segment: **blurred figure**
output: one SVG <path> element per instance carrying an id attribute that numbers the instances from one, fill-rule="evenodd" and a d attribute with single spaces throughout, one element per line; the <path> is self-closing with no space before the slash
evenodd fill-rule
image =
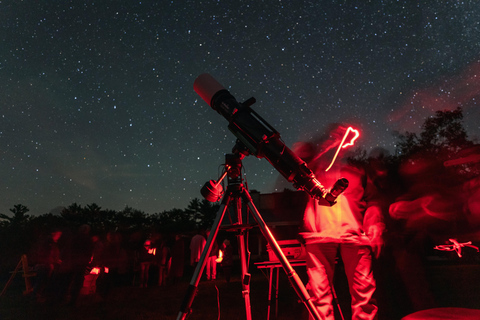
<path id="1" fill-rule="evenodd" d="M 47 295 L 51 289 L 51 279 L 54 273 L 58 269 L 62 262 L 60 258 L 60 251 L 58 242 L 62 235 L 62 231 L 58 230 L 53 230 L 46 239 L 41 239 L 35 251 L 35 258 L 36 260 L 35 271 L 37 275 L 35 280 L 35 284 L 33 290 L 34 295 L 38 302 L 45 302 L 47 298 Z"/>
<path id="2" fill-rule="evenodd" d="M 302 144 L 298 154 L 307 162 L 319 181 L 327 187 L 331 187 L 339 178 L 346 178 L 349 182 L 349 187 L 337 198 L 337 202 L 333 207 L 319 205 L 317 201 L 310 199 L 304 212 L 304 230 L 300 235 L 304 240 L 307 253 L 307 269 L 309 280 L 307 288 L 320 315 L 329 320 L 334 320 L 333 297 L 332 293 L 336 259 L 338 255 L 342 259 L 348 281 L 351 297 L 352 319 L 376 319 L 378 309 L 373 296 L 376 289 L 376 284 L 372 269 L 372 259 L 379 256 L 383 243 L 382 236 L 385 226 L 376 188 L 365 172 L 365 168 L 347 162 L 348 156 L 344 149 L 339 149 L 338 157 L 330 168 L 330 166 L 345 133 L 347 128 L 339 125 L 335 125 L 330 128 L 327 136 L 317 143 L 313 144 Z"/>
<path id="3" fill-rule="evenodd" d="M 154 259 L 155 250 L 150 239 L 147 239 L 142 246 L 139 251 L 140 276 L 140 288 L 148 287 L 149 277 L 149 273 L 150 267 Z"/>
<path id="4" fill-rule="evenodd" d="M 451 231 L 451 221 L 455 221 L 462 215 L 463 203 L 462 193 L 458 187 L 459 183 L 456 177 L 449 175 L 441 163 L 431 158 L 430 154 L 416 153 L 406 160 L 400 165 L 399 171 L 404 187 L 404 192 L 391 205 L 389 209 L 390 216 L 394 219 L 403 220 L 407 229 L 415 230 L 436 231 L 434 232 L 447 231 Z"/>
<path id="5" fill-rule="evenodd" d="M 466 196 L 466 214 L 468 223 L 474 231 L 480 230 L 480 176 L 467 181 L 463 186 L 463 191 Z"/>
<path id="6" fill-rule="evenodd" d="M 155 247 L 156 251 L 155 256 L 156 263 L 158 267 L 158 286 L 162 286 L 166 285 L 166 282 L 170 266 L 171 260 L 171 254 L 170 249 L 168 245 L 167 240 L 163 235 L 159 234 L 155 241 Z"/>
<path id="7" fill-rule="evenodd" d="M 221 265 L 223 270 L 226 282 L 229 283 L 231 278 L 231 274 L 233 263 L 233 249 L 228 239 L 223 240 L 222 249 L 223 255 Z"/>
<path id="8" fill-rule="evenodd" d="M 80 226 L 76 235 L 72 240 L 70 249 L 71 259 L 71 266 L 72 270 L 70 288 L 71 288 L 70 295 L 70 304 L 74 306 L 76 302 L 84 282 L 84 278 L 87 267 L 92 257 L 93 245 L 89 234 L 91 229 L 89 225 Z"/>
<path id="9" fill-rule="evenodd" d="M 171 253 L 171 266 L 169 272 L 169 276 L 172 282 L 176 283 L 183 277 L 185 262 L 185 246 L 184 241 L 181 234 L 177 234 L 175 237 L 175 241 L 172 248 Z"/>
<path id="10" fill-rule="evenodd" d="M 469 161 L 456 161 L 458 162 L 451 165 L 458 169 L 460 166 L 464 166 L 464 170 L 470 172 L 469 178 L 462 185 L 461 195 L 463 193 L 465 200 L 465 214 L 467 223 L 470 228 L 469 232 L 475 233 L 480 238 L 480 164 L 480 145 L 463 150 L 459 153 L 459 157 L 464 159 L 469 158 L 473 160 Z M 478 238 L 474 240 L 480 240 Z M 462 164 L 467 163 L 468 165 Z"/>
<path id="11" fill-rule="evenodd" d="M 104 264 L 103 261 L 103 255 L 104 245 L 99 235 L 93 235 L 91 239 L 93 247 L 92 251 L 92 255 L 90 263 L 91 268 L 99 267 L 97 268 L 103 269 Z"/>
<path id="12" fill-rule="evenodd" d="M 206 262 L 206 270 L 207 280 L 216 280 L 217 268 L 217 260 L 219 249 L 216 239 L 214 240 L 212 244 L 211 250 Z M 208 229 L 207 233 L 207 237 L 209 236 L 210 232 Z"/>
<path id="13" fill-rule="evenodd" d="M 190 261 L 191 267 L 192 265 L 195 270 L 197 264 L 199 261 L 204 248 L 206 244 L 206 240 L 204 236 L 201 231 L 198 231 L 196 235 L 191 239 L 190 246 L 190 254 L 191 252 Z"/>
<path id="14" fill-rule="evenodd" d="M 408 312 L 412 312 L 436 307 L 437 303 L 427 279 L 426 268 L 426 256 L 431 255 L 435 244 L 444 242 L 444 236 L 455 231 L 455 222 L 462 213 L 463 199 L 458 191 L 456 178 L 448 175 L 442 163 L 428 153 L 418 152 L 402 162 L 399 168 L 400 181 L 403 187 L 403 192 L 399 194 L 389 208 L 389 216 L 395 223 L 388 227 L 393 238 L 391 242 L 392 252 L 395 262 L 396 269 L 403 283 L 408 299 Z"/>
<path id="15" fill-rule="evenodd" d="M 108 294 L 113 286 L 118 285 L 121 281 L 121 275 L 125 273 L 125 269 L 127 258 L 126 253 L 122 246 L 122 238 L 120 234 L 115 232 L 108 232 L 107 234 L 103 252 L 102 259 L 104 266 L 103 272 L 97 281 L 97 288 L 102 298 L 105 298 Z"/>

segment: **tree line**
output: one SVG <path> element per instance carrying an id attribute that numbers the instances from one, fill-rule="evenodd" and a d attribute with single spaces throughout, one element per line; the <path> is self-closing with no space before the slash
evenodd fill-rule
<path id="1" fill-rule="evenodd" d="M 3 263 L 0 263 L 0 272 L 5 268 L 11 268 L 23 253 L 28 253 L 38 238 L 54 229 L 68 229 L 73 231 L 84 224 L 90 225 L 92 234 L 104 235 L 109 232 L 118 232 L 126 235 L 141 232 L 145 234 L 154 233 L 192 233 L 198 229 L 206 229 L 212 225 L 219 207 L 219 203 L 214 203 L 194 198 L 185 209 L 174 209 L 157 213 L 151 214 L 126 206 L 123 210 L 119 211 L 104 209 L 95 203 L 89 204 L 84 206 L 74 203 L 63 209 L 59 215 L 50 213 L 37 216 L 28 214 L 29 208 L 21 204 L 16 204 L 10 209 L 11 215 L 0 213 L 0 248 Z"/>

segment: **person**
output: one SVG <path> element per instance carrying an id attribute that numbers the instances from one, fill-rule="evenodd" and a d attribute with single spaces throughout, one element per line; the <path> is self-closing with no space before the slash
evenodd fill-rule
<path id="1" fill-rule="evenodd" d="M 126 274 L 125 268 L 127 260 L 126 252 L 122 245 L 122 237 L 120 233 L 114 232 L 108 232 L 106 235 L 106 241 L 103 248 L 101 259 L 104 268 L 102 268 L 101 273 L 97 281 L 97 290 L 102 298 L 105 299 L 113 287 L 121 283 L 122 275 Z"/>
<path id="2" fill-rule="evenodd" d="M 178 283 L 183 276 L 185 260 L 185 246 L 183 238 L 181 234 L 175 234 L 175 241 L 172 248 L 171 253 L 171 266 L 169 272 L 169 277 L 173 283 Z"/>
<path id="3" fill-rule="evenodd" d="M 58 242 L 62 235 L 62 231 L 58 229 L 55 229 L 50 232 L 48 239 L 39 239 L 39 244 L 35 251 L 35 261 L 36 259 L 35 271 L 37 275 L 35 284 L 33 290 L 33 294 L 38 302 L 45 302 L 48 296 L 51 292 L 51 280 L 54 273 L 57 272 L 62 262 L 60 255 L 60 250 Z"/>
<path id="4" fill-rule="evenodd" d="M 90 226 L 85 224 L 80 226 L 77 235 L 73 239 L 70 247 L 71 263 L 71 271 L 70 278 L 71 276 L 70 286 L 71 290 L 70 294 L 71 298 L 69 304 L 71 305 L 75 305 L 81 290 L 84 283 L 85 273 L 92 256 L 93 250 L 93 244 L 89 235 L 91 228 Z"/>
<path id="5" fill-rule="evenodd" d="M 171 260 L 171 251 L 169 246 L 167 242 L 167 237 L 161 234 L 157 234 L 155 237 L 154 246 L 156 251 L 155 256 L 156 263 L 158 268 L 158 286 L 162 286 L 166 285 L 168 273 L 170 268 Z"/>
<path id="6" fill-rule="evenodd" d="M 233 264 L 233 249 L 228 239 L 224 239 L 222 246 L 223 258 L 221 264 L 224 274 L 226 282 L 229 283 L 231 278 L 231 272 Z"/>
<path id="7" fill-rule="evenodd" d="M 195 269 L 197 264 L 200 260 L 201 255 L 204 248 L 206 244 L 206 240 L 201 231 L 200 231 L 191 239 L 190 246 L 190 253 L 191 251 L 190 262 L 191 266 Z"/>
<path id="8" fill-rule="evenodd" d="M 147 239 L 142 246 L 139 251 L 139 258 L 138 258 L 140 266 L 140 288 L 148 287 L 149 281 L 149 275 L 150 267 L 153 262 L 154 258 L 154 253 L 151 239 Z"/>
<path id="9" fill-rule="evenodd" d="M 216 280 L 217 266 L 217 260 L 219 249 L 219 248 L 217 243 L 215 239 L 213 242 L 209 256 L 207 258 L 206 266 L 206 270 L 207 280 Z M 207 237 L 209 236 L 210 232 L 208 229 L 207 233 Z"/>
<path id="10" fill-rule="evenodd" d="M 378 309 L 373 296 L 376 289 L 376 284 L 372 270 L 372 254 L 378 257 L 383 244 L 382 235 L 385 228 L 381 207 L 378 201 L 378 194 L 373 183 L 369 180 L 364 168 L 352 164 L 347 161 L 347 155 L 344 148 L 338 155 L 333 165 L 330 165 L 347 129 L 340 125 L 333 125 L 327 137 L 314 144 L 301 144 L 297 154 L 307 162 L 319 181 L 326 187 L 331 187 L 339 178 L 346 178 L 349 182 L 349 186 L 337 199 L 337 203 L 332 206 L 320 205 L 318 201 L 310 199 L 305 209 L 303 230 L 300 235 L 304 242 L 307 255 L 306 260 L 309 279 L 307 289 L 318 312 L 324 319 L 334 320 L 333 297 L 333 284 L 336 258 L 338 253 L 343 262 L 351 296 L 352 319 L 376 319 Z"/>
<path id="11" fill-rule="evenodd" d="M 103 268 L 103 262 L 102 255 L 103 257 L 104 244 L 100 237 L 100 235 L 96 234 L 91 237 L 92 247 L 92 256 L 89 264 L 91 268 L 95 268 L 96 267 L 104 269 Z"/>

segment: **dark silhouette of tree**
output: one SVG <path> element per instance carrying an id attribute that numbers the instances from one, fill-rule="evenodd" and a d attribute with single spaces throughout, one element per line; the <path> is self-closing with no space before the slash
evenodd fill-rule
<path id="1" fill-rule="evenodd" d="M 200 212 L 202 213 L 201 220 L 199 227 L 202 229 L 206 229 L 210 228 L 213 224 L 220 206 L 218 203 L 214 203 L 210 202 L 205 199 L 204 198 L 201 202 L 200 207 Z"/>
<path id="2" fill-rule="evenodd" d="M 189 220 L 193 221 L 197 229 L 198 228 L 205 229 L 210 227 L 213 223 L 217 212 L 220 205 L 213 204 L 205 199 L 201 200 L 195 197 L 189 204 L 185 212 Z"/>
<path id="3" fill-rule="evenodd" d="M 25 214 L 30 211 L 27 207 L 21 204 L 17 204 L 12 208 L 8 210 L 13 213 L 13 217 L 4 214 L 0 214 L 0 217 L 2 226 L 6 227 L 11 226 L 19 226 L 23 225 L 28 221 L 29 217 L 30 216 Z"/>
<path id="4" fill-rule="evenodd" d="M 189 220 L 193 221 L 194 224 L 198 227 L 201 223 L 203 215 L 201 211 L 201 201 L 197 198 L 193 198 L 190 202 L 188 206 L 185 210 L 185 214 L 187 215 L 188 219 Z"/>
<path id="5" fill-rule="evenodd" d="M 404 134 L 398 134 L 397 156 L 401 157 L 407 157 L 420 151 L 432 153 L 442 157 L 442 159 L 454 156 L 461 150 L 475 145 L 472 141 L 468 140 L 468 136 L 463 125 L 463 110 L 459 107 L 452 111 L 445 110 L 436 112 L 434 116 L 427 118 L 422 126 L 422 132 L 418 135 L 414 133 L 407 132 Z"/>
<path id="6" fill-rule="evenodd" d="M 118 221 L 117 212 L 110 210 L 104 210 L 95 203 L 89 204 L 84 207 L 76 203 L 74 203 L 63 209 L 60 216 L 64 219 L 65 225 L 70 227 L 75 230 L 79 226 L 83 224 L 88 224 L 94 232 L 103 232 L 114 229 L 117 225 Z"/>
<path id="7" fill-rule="evenodd" d="M 133 208 L 128 206 L 126 206 L 122 211 L 118 212 L 117 217 L 116 215 L 117 225 L 122 229 L 140 229 L 147 228 L 151 225 L 149 217 L 142 211 Z"/>
<path id="8" fill-rule="evenodd" d="M 459 107 L 451 111 L 446 110 L 442 111 L 437 111 L 434 116 L 427 118 L 422 126 L 422 132 L 418 135 L 414 133 L 407 132 L 396 136 L 399 140 L 396 151 L 396 159 L 398 163 L 419 155 L 428 158 L 443 170 L 443 165 L 445 161 L 461 157 L 465 151 L 479 146 L 469 139 L 463 124 L 463 110 Z M 463 165 L 454 167 L 448 169 L 452 175 L 458 175 L 459 178 L 468 179 L 480 175 L 480 170 L 479 166 L 473 163 Z"/>
<path id="9" fill-rule="evenodd" d="M 185 213 L 185 210 L 177 209 L 171 209 L 173 210 L 164 211 L 160 213 L 155 214 L 153 218 L 156 229 L 162 232 L 189 232 L 194 230 L 196 226 L 193 220 L 191 220 L 189 215 Z"/>
<path id="10" fill-rule="evenodd" d="M 84 223 L 83 214 L 83 209 L 80 204 L 74 203 L 69 206 L 63 209 L 61 213 L 61 216 L 66 220 L 75 224 L 79 224 Z"/>
<path id="11" fill-rule="evenodd" d="M 32 234 L 29 230 L 28 225 L 30 220 L 30 216 L 26 214 L 29 210 L 25 205 L 18 204 L 9 210 L 14 216 L 10 216 L 5 214 L 0 214 L 0 252 L 2 252 L 2 264 L 0 264 L 0 271 L 4 272 L 5 264 L 3 263 L 10 264 L 18 262 L 22 254 L 27 252 L 32 241 Z"/>

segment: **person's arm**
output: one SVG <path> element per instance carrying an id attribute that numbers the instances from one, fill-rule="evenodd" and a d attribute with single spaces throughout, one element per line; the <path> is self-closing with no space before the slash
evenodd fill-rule
<path id="1" fill-rule="evenodd" d="M 366 178 L 365 192 L 366 210 L 364 216 L 364 226 L 367 237 L 369 238 L 373 253 L 376 258 L 378 258 L 384 245 L 383 234 L 385 230 L 384 216 L 383 215 L 380 199 L 380 195 L 377 189 L 373 183 L 370 178 Z"/>

